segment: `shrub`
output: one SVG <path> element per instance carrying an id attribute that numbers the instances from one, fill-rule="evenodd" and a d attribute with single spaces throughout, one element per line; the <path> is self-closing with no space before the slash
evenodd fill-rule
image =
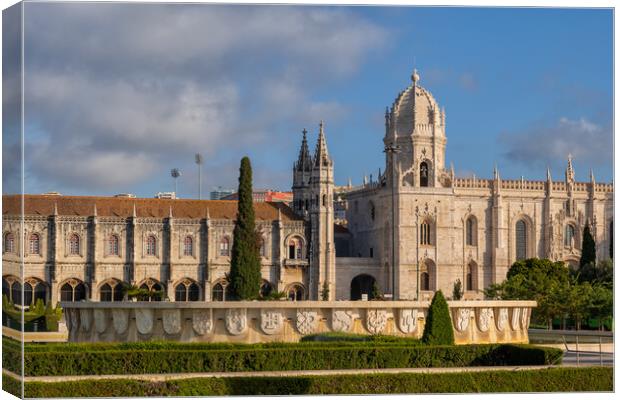
<path id="1" fill-rule="evenodd" d="M 423 343 L 434 345 L 454 345 L 454 335 L 448 305 L 440 289 L 435 294 L 430 305 L 426 321 L 422 339 Z"/>

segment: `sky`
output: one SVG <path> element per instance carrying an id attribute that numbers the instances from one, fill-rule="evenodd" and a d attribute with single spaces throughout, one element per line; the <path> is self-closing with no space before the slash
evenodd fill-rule
<path id="1" fill-rule="evenodd" d="M 613 15 L 610 9 L 259 6 L 194 4 L 26 3 L 24 19 L 25 192 L 32 193 L 56 191 L 69 195 L 108 195 L 131 192 L 142 198 L 175 188 L 169 170 L 179 167 L 178 195 L 183 198 L 198 198 L 198 174 L 193 155 L 198 152 L 205 156 L 202 172 L 203 199 L 214 186 L 237 187 L 239 160 L 248 154 L 253 166 L 255 188 L 291 189 L 293 162 L 297 159 L 303 129 L 307 127 L 313 152 L 320 120 L 324 120 L 329 153 L 333 157 L 336 184 L 361 183 L 364 176 L 385 169 L 383 149 L 384 110 L 409 83 L 414 66 L 420 72 L 420 82 L 446 110 L 447 167 L 453 162 L 457 176 L 491 177 L 495 163 L 504 179 L 544 179 L 549 166 L 554 180 L 563 180 L 567 156 L 571 152 L 577 180 L 588 180 L 591 167 L 598 182 L 611 182 L 613 157 Z M 17 188 L 19 113 L 3 113 L 3 192 Z M 5 111 L 17 109 L 20 72 L 6 62 L 3 78 Z M 5 11 L 3 52 L 5 60 L 19 50 L 17 37 L 8 41 L 6 33 L 20 31 Z"/>

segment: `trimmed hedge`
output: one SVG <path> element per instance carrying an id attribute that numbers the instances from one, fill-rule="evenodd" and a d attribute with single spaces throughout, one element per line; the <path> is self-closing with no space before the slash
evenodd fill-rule
<path id="1" fill-rule="evenodd" d="M 171 343 L 164 347 L 163 343 L 152 344 L 154 348 L 141 345 L 133 349 L 120 345 L 115 348 L 96 345 L 80 346 L 81 352 L 74 347 L 71 351 L 58 350 L 59 345 L 50 346 L 51 351 L 40 351 L 47 346 L 26 346 L 24 370 L 25 376 L 47 376 L 160 373 L 268 371 L 299 370 L 440 367 L 486 366 L 495 365 L 548 365 L 561 363 L 562 353 L 559 349 L 507 344 L 455 346 L 411 346 L 395 343 L 379 344 L 362 342 L 348 343 L 320 343 L 316 345 L 310 342 L 301 344 L 239 345 L 216 346 L 212 349 L 198 347 L 190 348 Z M 19 363 L 14 363 L 20 352 L 13 346 L 6 346 L 3 353 L 3 366 L 19 374 Z M 34 347 L 39 351 L 29 351 Z"/>
<path id="2" fill-rule="evenodd" d="M 455 343 L 454 334 L 452 326 L 452 322 L 448 305 L 441 290 L 438 290 L 434 295 L 430 305 L 422 337 L 422 342 L 431 345 L 454 345 Z"/>
<path id="3" fill-rule="evenodd" d="M 186 396 L 272 395 L 333 394 L 387 394 L 410 393 L 468 393 L 491 392 L 558 392 L 613 391 L 613 369 L 608 367 L 590 367 L 588 368 L 553 368 L 538 370 L 470 372 L 452 373 L 423 373 L 336 375 L 328 376 L 278 377 L 195 378 L 155 382 L 128 379 L 108 380 L 94 380 L 63 382 L 27 382 L 25 386 L 25 397 L 83 397 Z M 20 383 L 4 374 L 4 382 L 15 389 Z"/>

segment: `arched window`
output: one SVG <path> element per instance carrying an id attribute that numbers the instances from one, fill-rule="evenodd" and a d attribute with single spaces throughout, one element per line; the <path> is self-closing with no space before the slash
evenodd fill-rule
<path id="1" fill-rule="evenodd" d="M 140 289 L 148 290 L 149 294 L 138 300 L 145 301 L 162 301 L 165 296 L 164 287 L 161 283 L 154 279 L 150 278 L 140 285 Z"/>
<path id="2" fill-rule="evenodd" d="M 220 242 L 220 256 L 229 256 L 230 254 L 230 242 L 228 237 L 223 237 Z"/>
<path id="3" fill-rule="evenodd" d="M 422 292 L 423 291 L 429 291 L 430 289 L 430 277 L 428 272 L 423 272 L 420 277 L 420 282 Z"/>
<path id="4" fill-rule="evenodd" d="M 263 299 L 264 298 L 270 295 L 273 289 L 273 287 L 269 281 L 263 280 L 263 281 L 260 287 L 260 295 Z"/>
<path id="5" fill-rule="evenodd" d="M 289 240 L 288 248 L 289 250 L 288 255 L 289 255 L 288 259 L 302 259 L 302 244 L 301 239 L 297 237 L 294 237 Z"/>
<path id="6" fill-rule="evenodd" d="M 146 247 L 146 254 L 150 256 L 155 256 L 157 251 L 157 240 L 155 236 L 150 234 L 147 238 Z"/>
<path id="7" fill-rule="evenodd" d="M 430 223 L 427 221 L 423 221 L 421 225 L 420 226 L 420 244 L 425 245 L 430 245 L 431 243 L 431 234 Z"/>
<path id="8" fill-rule="evenodd" d="M 213 286 L 212 291 L 212 301 L 224 301 L 224 288 L 222 284 L 218 283 Z"/>
<path id="9" fill-rule="evenodd" d="M 123 291 L 123 287 L 122 283 L 118 280 L 112 280 L 105 283 L 100 287 L 100 301 L 105 301 L 109 302 L 114 301 L 122 301 L 124 296 Z"/>
<path id="10" fill-rule="evenodd" d="M 12 282 L 9 281 L 7 277 L 3 277 L 2 282 L 2 293 L 4 297 L 6 297 L 11 303 L 11 288 Z"/>
<path id="11" fill-rule="evenodd" d="M 110 235 L 108 239 L 108 254 L 110 255 L 114 255 L 118 256 L 119 254 L 119 239 L 117 235 Z"/>
<path id="12" fill-rule="evenodd" d="M 66 283 L 61 286 L 61 301 L 75 302 L 83 300 L 86 298 L 86 289 L 84 284 L 80 281 L 76 279 L 69 279 Z"/>
<path id="13" fill-rule="evenodd" d="M 184 240 L 184 253 L 183 251 L 184 256 L 192 256 L 193 254 L 193 238 L 190 236 L 186 236 Z"/>
<path id="14" fill-rule="evenodd" d="M 69 242 L 69 254 L 72 255 L 79 255 L 80 251 L 80 239 L 78 235 L 74 233 L 70 235 Z"/>
<path id="15" fill-rule="evenodd" d="M 34 233 L 30 235 L 29 242 L 29 254 L 33 254 L 38 255 L 40 254 L 40 238 L 38 234 Z"/>
<path id="16" fill-rule="evenodd" d="M 11 287 L 11 298 L 13 303 L 17 305 L 22 305 L 22 286 L 20 282 L 18 281 L 14 281 Z"/>
<path id="17" fill-rule="evenodd" d="M 519 220 L 516 224 L 515 230 L 516 246 L 516 260 L 523 260 L 527 258 L 527 226 L 525 220 Z"/>
<path id="18" fill-rule="evenodd" d="M 33 288 L 31 284 L 25 281 L 24 286 L 24 301 L 23 305 L 28 306 L 30 306 L 33 302 Z"/>
<path id="19" fill-rule="evenodd" d="M 175 288 L 175 301 L 199 301 L 199 296 L 200 290 L 198 285 L 194 281 L 190 279 L 183 279 Z"/>
<path id="20" fill-rule="evenodd" d="M 322 205 L 323 207 L 327 206 L 327 195 L 325 194 L 323 194 L 322 199 Z"/>
<path id="21" fill-rule="evenodd" d="M 47 285 L 41 281 L 37 280 L 34 284 L 33 283 L 34 287 L 33 304 L 35 304 L 40 298 L 45 304 L 47 301 Z"/>
<path id="22" fill-rule="evenodd" d="M 420 164 L 420 186 L 423 187 L 427 187 L 429 182 L 428 171 L 428 165 L 425 161 Z"/>
<path id="23" fill-rule="evenodd" d="M 466 286 L 465 290 L 470 291 L 474 290 L 475 288 L 475 280 L 476 268 L 475 263 L 474 265 L 473 262 L 468 265 L 467 269 L 466 282 Z"/>
<path id="24" fill-rule="evenodd" d="M 466 245 L 471 246 L 475 246 L 476 244 L 476 222 L 474 217 L 472 216 L 471 216 L 467 219 L 466 224 Z"/>
<path id="25" fill-rule="evenodd" d="M 570 247 L 574 247 L 574 243 L 575 229 L 573 225 L 568 224 L 565 228 L 564 239 L 564 246 Z"/>
<path id="26" fill-rule="evenodd" d="M 5 234 L 4 239 L 4 252 L 7 253 L 14 253 L 15 249 L 14 235 L 10 232 L 9 232 Z"/>
<path id="27" fill-rule="evenodd" d="M 289 287 L 287 294 L 289 296 L 287 296 L 289 301 L 300 301 L 304 299 L 304 290 L 302 286 L 298 284 L 294 284 Z"/>
<path id="28" fill-rule="evenodd" d="M 371 201 L 369 205 L 370 211 L 370 215 L 371 221 L 374 221 L 375 219 L 376 213 L 375 206 Z"/>

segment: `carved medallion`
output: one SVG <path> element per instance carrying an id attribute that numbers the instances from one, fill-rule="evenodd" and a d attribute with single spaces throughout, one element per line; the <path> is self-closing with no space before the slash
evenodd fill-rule
<path id="1" fill-rule="evenodd" d="M 372 334 L 378 334 L 384 331 L 386 327 L 387 323 L 387 314 L 386 310 L 374 309 L 368 309 L 366 315 L 366 323 L 368 331 Z"/>
<path id="2" fill-rule="evenodd" d="M 112 312 L 113 325 L 115 329 L 116 333 L 121 334 L 127 330 L 128 326 L 128 321 L 129 313 L 127 309 L 113 309 Z"/>
<path id="3" fill-rule="evenodd" d="M 352 329 L 354 317 L 351 311 L 343 310 L 332 310 L 332 329 L 337 332 L 347 332 Z"/>
<path id="4" fill-rule="evenodd" d="M 199 335 L 204 335 L 211 332 L 213 325 L 212 313 L 212 309 L 205 310 L 199 309 L 194 309 L 192 312 L 192 326 L 195 332 Z"/>
<path id="5" fill-rule="evenodd" d="M 303 335 L 313 334 L 316 330 L 318 325 L 318 320 L 319 320 L 317 311 L 313 310 L 308 310 L 298 309 L 296 313 L 296 324 L 297 330 Z"/>
<path id="6" fill-rule="evenodd" d="M 261 310 L 261 328 L 266 334 L 271 335 L 278 333 L 282 329 L 283 325 L 283 317 L 281 311 L 277 310 Z"/>
<path id="7" fill-rule="evenodd" d="M 503 331 L 508 321 L 508 309 L 506 308 L 498 308 L 500 309 L 496 309 L 497 314 L 496 319 L 496 323 L 498 331 Z"/>
<path id="8" fill-rule="evenodd" d="M 519 329 L 520 315 L 520 308 L 516 307 L 512 308 L 512 313 L 511 326 L 513 330 L 517 330 Z"/>
<path id="9" fill-rule="evenodd" d="M 79 309 L 80 319 L 80 324 L 82 331 L 87 332 L 89 331 L 92 323 L 92 311 L 91 309 L 87 309 L 81 308 L 83 309 Z"/>
<path id="10" fill-rule="evenodd" d="M 458 309 L 458 311 L 456 325 L 457 330 L 461 331 L 465 331 L 468 328 L 470 319 L 470 312 L 471 310 L 467 308 L 461 308 L 463 309 Z"/>
<path id="11" fill-rule="evenodd" d="M 105 309 L 101 309 L 97 308 L 93 310 L 93 314 L 94 318 L 95 328 L 98 333 L 102 333 L 106 330 L 107 326 L 106 311 Z"/>
<path id="12" fill-rule="evenodd" d="M 153 326 L 154 309 L 138 309 L 140 308 L 136 309 L 135 308 L 136 324 L 137 329 L 140 334 L 150 334 L 152 330 Z"/>
<path id="13" fill-rule="evenodd" d="M 233 335 L 240 335 L 246 330 L 247 326 L 247 309 L 228 309 L 226 313 L 226 317 L 225 321 L 228 332 Z"/>
<path id="14" fill-rule="evenodd" d="M 181 309 L 167 309 L 162 311 L 162 316 L 163 328 L 166 333 L 171 335 L 178 334 L 181 330 Z"/>
<path id="15" fill-rule="evenodd" d="M 480 330 L 480 331 L 484 332 L 488 331 L 491 322 L 492 314 L 492 309 L 488 308 L 483 308 L 478 310 L 478 326 Z"/>
<path id="16" fill-rule="evenodd" d="M 412 333 L 416 330 L 417 320 L 417 309 L 399 309 L 399 326 L 400 330 L 404 333 Z"/>

